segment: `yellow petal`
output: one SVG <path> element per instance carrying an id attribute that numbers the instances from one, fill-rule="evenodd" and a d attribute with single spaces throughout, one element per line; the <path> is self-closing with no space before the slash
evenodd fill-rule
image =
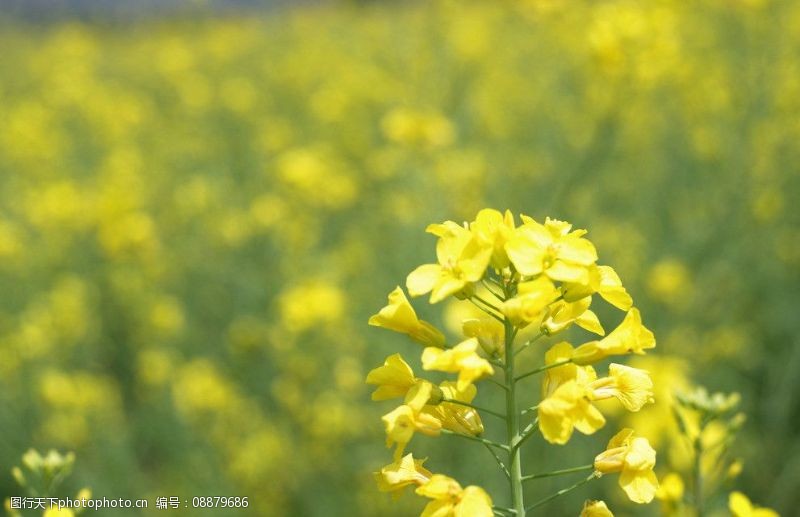
<path id="1" fill-rule="evenodd" d="M 624 471 L 620 474 L 619 481 L 619 486 L 623 489 L 630 500 L 637 503 L 644 504 L 651 502 L 655 496 L 658 486 L 658 481 L 653 471 L 650 470 L 646 471 Z"/>
<path id="2" fill-rule="evenodd" d="M 425 264 L 417 268 L 409 274 L 406 280 L 406 286 L 408 291 L 411 296 L 418 296 L 423 295 L 431 291 L 438 281 L 442 271 L 441 265 L 435 264 Z"/>

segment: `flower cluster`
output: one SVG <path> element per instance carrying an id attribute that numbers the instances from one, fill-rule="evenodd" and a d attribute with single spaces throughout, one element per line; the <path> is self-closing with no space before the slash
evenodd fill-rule
<path id="1" fill-rule="evenodd" d="M 727 492 L 728 509 L 733 517 L 778 517 L 776 511 L 754 505 L 746 495 L 732 488 L 733 482 L 742 471 L 742 461 L 734 455 L 735 450 L 733 446 L 738 432 L 746 422 L 745 414 L 738 411 L 741 396 L 736 392 L 728 394 L 719 392 L 710 394 L 705 387 L 700 386 L 675 393 L 672 409 L 679 437 L 672 446 L 670 461 L 670 471 L 664 476 L 657 494 L 664 515 L 677 517 L 688 514 L 704 515 Z"/>
<path id="2" fill-rule="evenodd" d="M 540 474 L 522 475 L 521 445 L 538 432 L 550 444 L 565 445 L 576 431 L 589 435 L 603 427 L 606 421 L 596 402 L 615 398 L 624 409 L 635 412 L 654 400 L 653 383 L 647 371 L 616 363 L 609 364 L 605 375 L 598 374 L 593 365 L 613 356 L 641 354 L 655 346 L 654 334 L 643 325 L 641 315 L 613 267 L 599 264 L 597 251 L 584 230 L 574 230 L 569 223 L 547 218 L 543 224 L 523 214 L 519 225 L 512 213 L 485 209 L 463 226 L 452 221 L 430 225 L 426 230 L 437 237 L 436 262 L 417 267 L 406 279 L 406 291 L 413 297 L 428 295 L 431 305 L 452 297 L 475 305 L 484 316 L 463 320 L 461 337 L 451 341 L 431 323 L 420 319 L 400 286 L 389 294 L 388 304 L 370 319 L 369 324 L 405 334 L 423 347 L 420 360 L 423 370 L 450 373 L 457 377 L 439 382 L 417 376 L 401 354 L 393 354 L 368 374 L 366 382 L 376 386 L 372 400 L 401 399 L 401 404 L 383 416 L 387 446 L 395 448 L 393 462 L 375 474 L 380 490 L 395 493 L 414 485 L 418 494 L 432 499 L 421 515 L 520 515 L 604 474 L 619 474 L 619 484 L 632 502 L 647 503 L 653 499 L 659 484 L 653 471 L 656 453 L 645 437 L 636 436 L 631 428 L 620 431 L 590 465 Z M 463 488 L 455 479 L 428 471 L 406 448 L 416 434 L 431 436 L 450 435 L 485 444 L 510 483 L 510 507 L 494 505 L 488 494 L 476 485 Z M 525 507 L 523 483 L 536 478 L 585 471 L 592 473 L 577 485 Z M 598 336 L 576 346 L 562 339 L 543 352 L 543 366 L 519 375 L 515 370 L 521 353 L 576 326 Z M 486 379 L 504 391 L 506 404 L 502 409 L 485 408 L 474 403 L 478 391 L 476 384 Z M 607 333 L 591 306 L 595 294 L 626 314 L 618 326 Z M 521 380 L 541 373 L 541 397 L 537 405 L 521 410 Z M 484 436 L 483 414 L 506 421 L 505 439 L 497 442 Z M 612 515 L 603 501 L 587 501 L 583 515 Z"/>

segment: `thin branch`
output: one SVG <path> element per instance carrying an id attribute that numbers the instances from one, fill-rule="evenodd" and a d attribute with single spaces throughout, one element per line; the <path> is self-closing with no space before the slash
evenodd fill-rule
<path id="1" fill-rule="evenodd" d="M 564 469 L 543 473 L 523 476 L 522 480 L 524 481 L 548 477 L 558 476 L 563 475 L 595 469 L 593 468 L 595 467 L 591 464 L 572 468 Z"/>
<path id="2" fill-rule="evenodd" d="M 512 446 L 512 451 L 520 448 L 522 444 L 526 441 L 538 431 L 538 416 L 534 421 L 529 424 L 520 434 L 520 439 Z"/>
<path id="3" fill-rule="evenodd" d="M 552 368 L 554 368 L 568 364 L 572 362 L 572 359 L 567 359 L 543 366 L 521 375 L 515 378 L 514 383 L 529 376 L 537 374 Z"/>
<path id="4" fill-rule="evenodd" d="M 532 406 L 521 411 L 521 416 L 524 416 L 526 413 L 538 410 L 539 404 L 536 405 Z"/>
<path id="5" fill-rule="evenodd" d="M 468 440 L 473 441 L 479 442 L 489 446 L 495 447 L 508 452 L 510 448 L 506 445 L 502 444 L 489 440 L 480 437 L 454 432 L 447 429 L 442 429 L 441 433 L 445 435 L 449 435 L 463 438 Z"/>
<path id="6" fill-rule="evenodd" d="M 481 280 L 482 285 L 494 296 L 499 299 L 499 300 L 504 301 L 504 297 L 502 293 L 499 293 L 494 290 L 490 285 L 487 280 L 485 278 Z"/>
<path id="7" fill-rule="evenodd" d="M 475 302 L 474 297 L 471 297 L 467 299 L 474 305 L 482 311 L 488 315 L 501 323 L 503 323 L 503 319 L 496 314 L 487 310 L 486 308 L 482 306 Z"/>
<path id="8" fill-rule="evenodd" d="M 516 350 L 515 355 L 519 354 L 521 352 L 534 343 L 540 339 L 546 336 L 547 335 L 541 332 L 535 336 L 524 343 Z"/>
<path id="9" fill-rule="evenodd" d="M 495 459 L 498 465 L 507 478 L 510 479 L 510 474 L 507 468 L 497 453 L 487 444 L 483 444 L 486 448 L 492 455 Z"/>
<path id="10" fill-rule="evenodd" d="M 483 380 L 485 380 L 492 383 L 501 388 L 507 391 L 508 391 L 509 388 L 504 384 L 498 381 L 491 378 L 487 378 Z"/>
<path id="11" fill-rule="evenodd" d="M 569 492 L 596 478 L 600 478 L 600 474 L 598 472 L 594 472 L 586 478 L 569 487 L 562 489 L 551 495 L 537 502 L 530 506 L 525 509 L 526 512 L 530 511 L 551 501 L 556 498 Z"/>

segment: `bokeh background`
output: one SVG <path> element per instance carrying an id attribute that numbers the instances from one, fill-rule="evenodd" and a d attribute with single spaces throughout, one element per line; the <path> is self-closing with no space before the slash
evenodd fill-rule
<path id="1" fill-rule="evenodd" d="M 689 380 L 716 390 L 740 392 L 748 420 L 734 448 L 745 469 L 734 484 L 754 500 L 792 516 L 800 503 L 800 317 L 800 4 L 790 0 L 600 0 L 313 3 L 279 6 L 158 3 L 120 13 L 103 5 L 1 3 L 0 43 L 0 498 L 19 492 L 9 471 L 28 447 L 76 451 L 77 464 L 64 492 L 88 486 L 100 497 L 248 495 L 251 508 L 225 516 L 414 516 L 425 502 L 409 494 L 396 503 L 376 490 L 370 473 L 389 461 L 379 417 L 394 406 L 370 402 L 364 374 L 396 350 L 414 358 L 418 345 L 365 323 L 412 268 L 433 259 L 434 238 L 423 231 L 429 222 L 470 220 L 485 206 L 565 219 L 589 230 L 603 262 L 615 266 L 659 343 L 647 360 L 663 396 Z M 487 487 L 501 504 L 505 494 L 487 452 L 476 445 L 417 437 L 411 449 L 431 456 L 430 467 Z M 567 448 L 537 444 L 527 451 L 526 465 L 555 468 L 587 463 L 621 424 L 613 421 L 594 437 L 576 437 Z M 604 497 L 620 515 L 658 515 L 658 504 L 637 508 L 625 503 L 614 479 L 603 480 L 549 507 L 552 515 L 576 515 L 585 497 Z M 673 456 L 664 432 L 670 414 L 663 403 L 636 415 L 637 425 L 659 449 L 659 473 Z M 448 302 L 431 308 L 421 300 L 417 309 L 427 319 L 454 331 L 463 308 Z M 222 511 L 170 510 L 171 515 L 222 515 Z M 544 495 L 563 480 L 531 489 Z M 97 515 L 133 515 L 108 509 Z"/>

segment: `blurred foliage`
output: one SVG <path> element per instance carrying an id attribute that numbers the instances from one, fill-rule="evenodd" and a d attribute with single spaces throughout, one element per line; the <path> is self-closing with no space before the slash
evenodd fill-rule
<path id="1" fill-rule="evenodd" d="M 739 485 L 744 494 L 789 516 L 800 501 L 799 405 L 800 216 L 791 208 L 800 195 L 800 4 L 788 0 L 612 1 L 527 0 L 306 8 L 265 18 L 177 19 L 127 25 L 88 25 L 69 21 L 40 27 L 7 21 L 0 26 L 0 293 L 0 500 L 17 491 L 10 470 L 28 447 L 74 450 L 80 461 L 64 490 L 90 485 L 97 497 L 250 496 L 249 515 L 411 515 L 421 505 L 411 497 L 395 504 L 375 490 L 370 472 L 382 466 L 380 408 L 370 405 L 363 375 L 405 342 L 365 325 L 400 277 L 431 258 L 432 239 L 421 231 L 429 221 L 468 218 L 484 206 L 565 219 L 590 229 L 603 261 L 613 263 L 655 332 L 660 347 L 645 361 L 664 400 L 694 377 L 713 390 L 738 391 L 748 418 L 736 443 L 745 466 Z M 420 449 L 450 453 L 455 476 L 497 492 L 485 473 L 473 468 L 470 445 L 421 442 Z M 635 415 L 636 426 L 665 456 L 671 407 L 659 403 Z M 603 480 L 584 494 L 615 502 L 614 480 Z M 598 452 L 578 445 L 563 455 L 567 466 Z M 455 305 L 450 319 L 421 314 L 438 325 L 459 322 Z M 172 515 L 217 515 L 199 510 L 173 510 Z M 575 510 L 553 503 L 548 510 L 563 515 Z M 538 449 L 532 445 L 525 460 L 535 465 Z"/>

